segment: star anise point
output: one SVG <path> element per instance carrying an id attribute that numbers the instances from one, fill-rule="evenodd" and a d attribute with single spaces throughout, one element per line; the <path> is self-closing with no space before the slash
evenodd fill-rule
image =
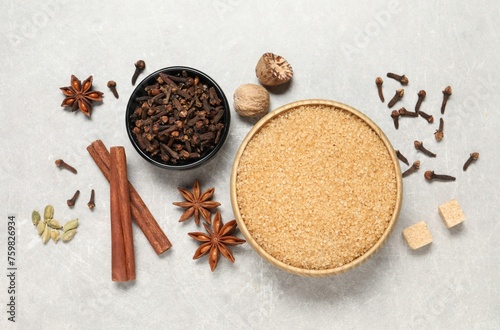
<path id="1" fill-rule="evenodd" d="M 233 220 L 225 224 L 223 224 L 220 213 L 218 210 L 215 215 L 211 226 L 207 223 L 202 223 L 207 233 L 197 232 L 188 233 L 189 236 L 202 243 L 195 252 L 193 259 L 197 259 L 207 254 L 208 252 L 209 264 L 212 271 L 213 272 L 217 266 L 221 254 L 228 260 L 233 263 L 235 260 L 231 250 L 229 248 L 230 245 L 237 245 L 245 243 L 246 241 L 235 236 L 227 236 L 233 231 L 237 224 L 235 220 Z"/>
<path id="2" fill-rule="evenodd" d="M 202 194 L 200 192 L 200 184 L 196 179 L 193 186 L 192 192 L 186 189 L 179 187 L 178 186 L 178 190 L 183 197 L 187 201 L 183 202 L 175 202 L 172 204 L 186 209 L 179 221 L 181 222 L 186 220 L 193 216 L 197 226 L 200 222 L 200 215 L 206 222 L 211 223 L 211 211 L 221 205 L 220 203 L 210 200 L 214 193 L 215 189 L 211 188 L 206 191 Z"/>
<path id="3" fill-rule="evenodd" d="M 61 87 L 60 90 L 64 93 L 65 98 L 61 104 L 61 106 L 66 107 L 71 107 L 71 111 L 75 111 L 79 109 L 84 114 L 89 117 L 91 116 L 92 106 L 92 102 L 101 102 L 103 98 L 103 93 L 99 91 L 93 91 L 92 88 L 93 77 L 89 76 L 83 83 L 74 75 L 71 75 L 71 81 L 70 86 L 66 87 Z"/>

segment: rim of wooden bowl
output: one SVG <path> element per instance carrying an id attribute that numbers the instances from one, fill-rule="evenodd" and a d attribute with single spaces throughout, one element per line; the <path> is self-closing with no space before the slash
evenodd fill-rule
<path id="1" fill-rule="evenodd" d="M 296 275 L 314 277 L 324 277 L 342 273 L 352 269 L 363 263 L 379 251 L 393 230 L 397 222 L 399 216 L 402 203 L 402 196 L 403 186 L 400 166 L 394 148 L 384 133 L 371 119 L 361 112 L 354 108 L 345 104 L 331 100 L 319 99 L 307 99 L 293 102 L 282 106 L 268 114 L 258 121 L 250 131 L 242 142 L 236 154 L 231 174 L 230 183 L 230 193 L 232 206 L 235 217 L 240 230 L 247 241 L 256 252 L 264 259 L 278 268 Z M 319 270 L 309 269 L 304 269 L 286 264 L 277 259 L 267 252 L 254 240 L 242 218 L 238 204 L 236 190 L 237 172 L 241 157 L 246 147 L 255 135 L 267 122 L 283 113 L 301 106 L 310 106 L 312 105 L 323 105 L 344 110 L 349 112 L 361 119 L 372 128 L 383 142 L 389 152 L 394 167 L 397 188 L 395 209 L 391 219 L 386 229 L 376 243 L 365 253 L 361 256 L 346 264 L 336 268 Z"/>

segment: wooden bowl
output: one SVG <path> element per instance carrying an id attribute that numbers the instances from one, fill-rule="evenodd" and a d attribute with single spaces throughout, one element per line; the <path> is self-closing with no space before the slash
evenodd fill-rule
<path id="1" fill-rule="evenodd" d="M 385 135 L 375 123 L 365 115 L 359 111 L 347 105 L 333 101 L 316 99 L 310 99 L 291 103 L 283 106 L 270 113 L 261 119 L 250 131 L 243 141 L 237 152 L 231 174 L 230 185 L 231 201 L 235 217 L 241 231 L 247 241 L 258 254 L 273 265 L 281 269 L 291 273 L 303 276 L 318 277 L 328 276 L 341 273 L 351 269 L 361 264 L 376 253 L 380 249 L 395 226 L 399 216 L 402 200 L 402 181 L 401 172 L 396 154 L 391 144 Z M 260 169 L 265 168 L 265 175 L 270 170 L 269 178 L 279 174 L 278 171 L 283 171 L 279 165 L 271 167 L 265 165 L 265 159 L 273 159 L 268 154 L 263 161 L 264 165 L 259 163 L 260 159 L 257 156 L 257 161 L 249 162 L 247 161 L 250 156 L 245 153 L 249 144 L 253 142 L 251 150 L 258 150 L 263 153 L 268 152 L 263 146 L 259 146 L 258 142 L 251 141 L 263 141 L 256 138 L 256 134 L 262 131 L 264 127 L 273 127 L 278 130 L 287 128 L 285 127 L 279 127 L 277 123 L 286 123 L 287 118 L 291 116 L 293 111 L 297 110 L 302 112 L 294 112 L 302 117 L 302 113 L 307 114 L 306 111 L 311 107 L 318 107 L 330 109 L 333 111 L 340 111 L 347 118 L 353 118 L 353 121 L 364 127 L 368 124 L 367 130 L 372 139 L 376 140 L 379 149 L 386 149 L 388 156 L 384 162 L 386 170 L 386 175 L 391 178 L 391 186 L 389 195 L 390 205 L 386 204 L 385 219 L 382 219 L 385 227 L 379 227 L 377 235 L 372 237 L 366 241 L 367 247 L 351 260 L 345 263 L 325 268 L 319 267 L 303 267 L 299 265 L 295 265 L 291 262 L 286 261 L 287 258 L 282 256 L 278 258 L 269 252 L 253 237 L 252 233 L 247 226 L 246 218 L 249 223 L 258 219 L 266 207 L 265 203 L 255 203 L 250 209 L 246 204 L 247 210 L 255 209 L 256 216 L 250 221 L 249 217 L 250 211 L 246 214 L 242 214 L 239 197 L 259 195 L 257 193 L 249 194 L 247 188 L 240 188 L 246 191 L 238 191 L 238 185 L 245 187 L 245 178 L 253 175 L 253 170 L 252 165 L 248 169 L 248 164 L 258 164 L 254 166 Z M 327 258 L 338 253 L 335 251 L 324 250 L 317 254 L 320 256 L 324 253 Z M 354 166 L 355 164 L 341 163 L 343 169 L 345 164 L 348 172 L 348 174 L 359 175 L 352 171 L 350 166 Z M 275 230 L 270 230 L 272 239 L 278 237 L 283 231 L 279 229 Z M 374 152 L 371 149 L 361 150 L 369 159 Z M 308 170 L 314 171 L 317 167 L 306 162 L 306 164 L 298 164 L 302 170 L 302 165 L 312 167 Z M 286 116 L 280 121 L 276 121 L 271 125 L 267 125 L 271 121 L 281 116 Z M 301 221 L 303 218 L 295 214 L 290 214 Z M 345 207 L 344 212 L 352 212 L 350 207 Z M 338 148 L 342 148 L 343 141 L 338 141 Z M 327 230 L 332 222 L 326 222 Z M 306 241 L 309 242 L 310 237 L 306 237 L 302 242 Z M 331 169 L 334 171 L 340 171 L 339 167 Z M 373 211 L 373 205 L 367 206 L 372 208 L 366 212 Z M 320 132 L 322 134 L 328 134 L 328 130 Z M 379 138 L 383 145 L 378 142 L 377 137 Z M 314 236 L 322 233 L 314 232 Z M 242 176 L 241 182 L 238 182 L 240 176 Z M 282 225 L 284 223 L 279 221 L 278 225 Z M 293 176 L 289 177 L 290 180 L 294 180 Z M 237 171 L 242 167 L 240 174 Z M 373 135 L 369 128 L 376 134 Z M 294 148 L 291 144 L 288 148 Z M 242 203 L 242 205 L 248 202 L 248 200 Z M 338 165 L 340 163 L 330 162 Z M 242 158 L 245 161 L 243 166 Z M 265 243 L 269 240 L 266 237 Z M 327 162 L 324 166 L 329 166 Z M 371 190 L 377 188 L 367 188 Z M 285 254 L 289 250 L 285 249 Z M 358 223 L 364 224 L 358 220 Z M 383 157 L 387 157 L 385 153 Z M 373 245 L 369 246 L 373 241 Z M 321 183 L 324 184 L 324 179 Z M 296 229 L 291 229 L 292 232 Z M 266 219 L 270 218 L 268 215 Z M 373 156 L 374 158 L 379 156 Z M 272 130 L 273 128 L 267 129 Z"/>

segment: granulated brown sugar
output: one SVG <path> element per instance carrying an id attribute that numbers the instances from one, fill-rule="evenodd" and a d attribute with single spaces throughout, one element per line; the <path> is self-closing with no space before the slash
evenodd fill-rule
<path id="1" fill-rule="evenodd" d="M 397 185 L 395 165 L 386 146 L 374 130 L 364 121 L 349 111 L 326 105 L 303 105 L 279 114 L 264 125 L 248 143 L 240 158 L 236 178 L 236 198 L 241 217 L 253 238 L 267 253 L 285 264 L 304 269 L 319 270 L 340 267 L 363 255 L 381 238 L 395 211 L 397 196 Z"/>

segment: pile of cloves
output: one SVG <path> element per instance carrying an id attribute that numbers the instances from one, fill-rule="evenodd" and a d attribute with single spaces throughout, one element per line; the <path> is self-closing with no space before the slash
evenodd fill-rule
<path id="1" fill-rule="evenodd" d="M 175 75 L 160 73 L 155 82 L 144 88 L 145 95 L 134 99 L 139 104 L 129 117 L 132 127 L 132 132 L 139 147 L 147 154 L 158 159 L 167 164 L 177 164 L 198 159 L 215 147 L 221 139 L 225 126 L 225 109 L 222 101 L 214 87 L 201 82 L 198 76 L 191 77 L 183 70 Z"/>
<path id="2" fill-rule="evenodd" d="M 425 90 L 420 90 L 417 94 L 418 98 L 414 111 L 408 111 L 404 106 L 398 110 L 393 110 L 390 115 L 394 122 L 395 129 L 399 129 L 399 117 L 409 117 L 416 118 L 420 116 L 425 119 L 428 123 L 432 124 L 434 120 L 433 116 L 426 113 L 420 110 L 423 101 L 427 94 Z M 396 103 L 403 99 L 405 92 L 404 87 L 396 90 L 394 95 L 388 103 L 388 108 L 392 108 Z M 444 114 L 448 99 L 452 93 L 452 88 L 448 85 L 443 91 L 443 98 L 441 108 L 441 114 Z M 388 72 L 386 76 L 400 82 L 401 85 L 406 86 L 409 84 L 409 80 L 406 75 L 400 75 Z M 377 77 L 375 81 L 379 97 L 381 102 L 385 102 L 382 88 L 383 80 L 381 77 Z M 444 137 L 443 127 L 444 123 L 442 119 L 440 121 L 440 126 L 435 135 L 436 140 L 439 141 Z"/>
<path id="3" fill-rule="evenodd" d="M 399 122 L 400 118 L 405 117 L 415 118 L 420 117 L 424 119 L 430 124 L 434 124 L 434 116 L 420 110 L 422 104 L 427 94 L 425 90 L 420 90 L 417 94 L 418 98 L 414 111 L 409 111 L 404 107 L 390 112 L 390 116 L 394 123 L 395 129 L 399 129 Z M 455 177 L 442 174 L 435 174 L 434 171 L 426 171 L 424 176 L 427 181 L 439 180 L 442 181 L 455 181 Z M 389 109 L 393 108 L 399 101 L 403 99 L 405 92 L 404 87 L 396 90 L 394 95 L 387 104 Z M 448 100 L 452 94 L 452 90 L 451 86 L 446 86 L 442 92 L 443 96 L 440 112 L 444 116 Z M 415 140 L 414 145 L 415 149 L 421 152 L 428 157 L 437 157 L 437 155 L 424 146 L 423 141 Z M 406 75 L 401 75 L 389 72 L 386 76 L 397 81 L 403 86 L 407 86 L 410 82 Z M 434 134 L 435 140 L 438 142 L 444 138 L 444 119 L 441 117 L 439 121 L 439 125 Z M 376 77 L 375 81 L 379 98 L 383 104 L 385 100 L 382 87 L 384 80 L 380 77 Z M 402 173 L 402 177 L 406 177 L 420 168 L 421 163 L 418 159 L 407 170 Z M 479 153 L 473 152 L 462 167 L 465 172 L 469 165 L 479 158 Z M 403 156 L 399 150 L 396 150 L 396 154 L 399 160 L 409 166 L 408 160 Z"/>

